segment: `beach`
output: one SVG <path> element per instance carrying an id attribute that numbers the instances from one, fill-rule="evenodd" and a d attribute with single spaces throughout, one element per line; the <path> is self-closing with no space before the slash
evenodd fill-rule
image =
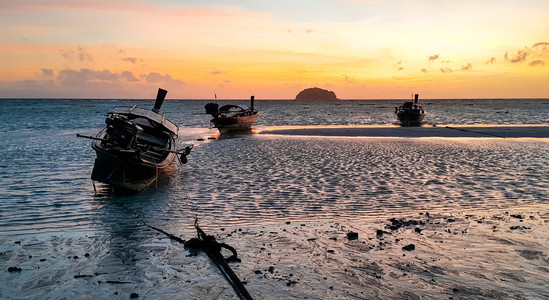
<path id="1" fill-rule="evenodd" d="M 544 299 L 548 297 L 549 267 L 548 247 L 549 213 L 545 205 L 516 210 L 468 211 L 451 213 L 419 212 L 409 215 L 395 215 L 388 218 L 370 218 L 357 220 L 292 222 L 224 229 L 209 232 L 219 240 L 235 247 L 242 261 L 230 264 L 254 299 L 486 299 Z M 86 234 L 65 235 L 51 234 L 20 238 L 2 238 L 2 276 L 3 288 L 0 296 L 4 299 L 38 298 L 61 299 L 73 298 L 86 299 L 128 299 L 132 294 L 140 299 L 237 299 L 236 294 L 204 253 L 192 254 L 180 244 L 157 232 L 141 225 L 132 232 L 121 230 L 120 235 Z M 349 238 L 348 233 L 357 233 L 357 239 Z M 7 266 L 20 269 L 8 273 Z M 186 238 L 193 236 L 190 229 Z"/>
<path id="2" fill-rule="evenodd" d="M 175 165 L 146 190 L 136 195 L 118 195 L 106 186 L 89 180 L 95 156 L 87 140 L 76 139 L 76 134 L 93 135 L 104 126 L 102 114 L 113 105 L 113 101 L 29 101 L 7 101 L 0 112 L 7 116 L 19 111 L 22 104 L 35 113 L 32 123 L 21 117 L 3 125 L 0 135 L 0 165 L 3 169 L 0 199 L 0 298 L 5 299 L 165 299 L 237 299 L 236 293 L 205 253 L 192 251 L 152 226 L 187 241 L 196 236 L 195 218 L 206 233 L 235 248 L 241 261 L 228 263 L 254 299 L 547 299 L 549 287 L 548 228 L 549 210 L 548 127 L 543 121 L 544 102 L 537 101 L 509 117 L 527 115 L 532 124 L 521 124 L 517 118 L 507 124 L 477 122 L 487 112 L 481 110 L 459 123 L 446 122 L 406 128 L 367 119 L 348 125 L 347 113 L 363 107 L 374 107 L 383 114 L 389 104 L 372 101 L 309 103 L 275 101 L 257 103 L 263 113 L 250 134 L 220 135 L 216 129 L 202 126 L 204 116 L 192 115 L 197 101 L 166 102 L 167 110 L 181 112 L 173 117 L 180 126 L 178 148 L 195 145 L 185 165 Z M 498 109 L 500 102 L 478 100 L 478 108 Z M 447 101 L 439 108 L 434 103 L 429 111 L 442 111 L 454 102 Z M 116 105 L 134 104 L 129 100 L 117 100 Z M 341 114 L 325 114 L 334 106 Z M 291 112 L 290 116 L 274 114 L 282 110 Z"/>

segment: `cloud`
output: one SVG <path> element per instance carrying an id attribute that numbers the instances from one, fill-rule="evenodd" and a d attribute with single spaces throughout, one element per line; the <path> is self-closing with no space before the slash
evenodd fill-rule
<path id="1" fill-rule="evenodd" d="M 79 45 L 77 45 L 77 49 L 75 50 L 60 50 L 60 54 L 63 58 L 68 59 L 77 59 L 82 62 L 89 61 L 87 62 L 92 62 L 94 61 L 93 56 L 89 53 L 84 48 Z"/>
<path id="2" fill-rule="evenodd" d="M 168 74 L 163 75 L 159 73 L 155 72 L 151 72 L 148 74 L 143 74 L 139 77 L 144 80 L 148 83 L 157 83 L 175 85 L 185 84 L 186 83 L 181 80 L 172 78 L 172 76 Z"/>
<path id="3" fill-rule="evenodd" d="M 542 47 L 543 50 L 547 50 L 547 46 L 549 46 L 549 43 L 547 42 L 540 42 L 535 44 L 531 47 L 534 48 Z"/>
<path id="4" fill-rule="evenodd" d="M 347 84 L 351 84 L 355 83 L 355 80 L 351 78 L 347 75 L 346 74 L 342 76 L 344 76 L 344 82 L 349 83 Z"/>
<path id="5" fill-rule="evenodd" d="M 516 54 L 511 54 L 511 56 L 510 56 L 507 51 L 504 56 L 505 60 L 514 63 L 521 62 L 526 60 L 530 52 L 530 51 L 527 46 L 525 48 L 518 51 L 517 52 Z"/>
<path id="6" fill-rule="evenodd" d="M 485 64 L 493 64 L 496 60 L 496 58 L 494 57 L 492 57 L 486 61 Z"/>
<path id="7" fill-rule="evenodd" d="M 77 70 L 68 69 L 59 71 L 57 78 L 61 83 L 68 84 L 78 84 L 88 82 L 94 82 L 103 81 L 110 82 L 119 80 L 119 74 L 115 73 L 112 73 L 108 70 L 96 71 L 88 69 L 83 69 Z"/>
<path id="8" fill-rule="evenodd" d="M 529 64 L 529 66 L 533 67 L 534 66 L 539 66 L 537 65 L 541 66 L 545 65 L 545 62 L 542 60 L 533 60 L 535 61 L 531 61 Z"/>
<path id="9" fill-rule="evenodd" d="M 125 80 L 131 82 L 135 82 L 140 80 L 138 79 L 134 76 L 132 72 L 126 71 L 124 71 L 120 73 L 120 79 Z"/>
<path id="10" fill-rule="evenodd" d="M 308 33 L 312 33 L 313 31 L 313 29 L 308 29 L 304 32 Z"/>
<path id="11" fill-rule="evenodd" d="M 442 68 L 439 70 L 443 73 L 452 73 L 453 71 L 452 69 L 448 68 Z"/>
<path id="12" fill-rule="evenodd" d="M 506 52 L 504 56 L 505 60 L 513 63 L 517 63 L 525 61 L 529 59 L 530 57 L 536 59 L 535 61 L 545 57 L 549 57 L 549 42 L 539 42 L 529 47 L 524 47 L 523 49 L 519 50 L 515 53 L 512 53 Z"/>
<path id="13" fill-rule="evenodd" d="M 423 73 L 427 73 L 428 72 L 427 69 L 423 68 L 424 69 L 421 69 L 422 74 Z"/>
<path id="14" fill-rule="evenodd" d="M 6 97 L 23 97 L 64 98 L 111 98 L 126 97 L 144 98 L 159 87 L 165 88 L 172 91 L 172 95 L 177 95 L 182 96 L 187 85 L 184 81 L 174 78 L 168 74 L 153 73 L 143 74 L 137 76 L 129 71 L 114 72 L 106 69 L 102 70 L 94 70 L 85 68 L 79 69 L 65 69 L 58 71 L 46 68 L 42 68 L 37 74 L 38 80 L 4 81 L 0 81 L 0 93 Z"/>
<path id="15" fill-rule="evenodd" d="M 439 60 L 439 54 L 437 54 L 435 55 L 429 56 L 428 58 L 429 62 L 433 62 L 437 60 L 438 58 Z"/>
<path id="16" fill-rule="evenodd" d="M 398 71 L 402 71 L 404 68 L 402 66 L 402 61 L 398 61 L 397 63 L 393 64 L 394 68 Z"/>
<path id="17" fill-rule="evenodd" d="M 123 58 L 124 63 L 125 62 L 128 62 L 134 64 L 137 62 L 137 58 L 133 57 L 127 57 Z"/>
<path id="18" fill-rule="evenodd" d="M 216 71 L 211 72 L 210 75 L 221 75 L 225 74 L 225 72 L 216 70 Z"/>
<path id="19" fill-rule="evenodd" d="M 112 72 L 108 70 L 97 71 L 88 69 L 83 69 L 77 70 L 68 69 L 59 71 L 58 75 L 56 79 L 62 84 L 71 85 L 69 84 L 78 85 L 83 85 L 95 83 L 112 83 L 135 82 L 142 80 L 146 83 L 177 85 L 185 84 L 184 82 L 178 79 L 174 79 L 171 75 L 167 74 L 162 75 L 162 74 L 154 72 L 140 75 L 138 79 L 131 71 L 123 71 L 120 73 Z"/>
<path id="20" fill-rule="evenodd" d="M 462 65 L 461 70 L 468 71 L 468 70 L 472 70 L 472 65 L 473 64 L 469 63 L 466 65 Z"/>
<path id="21" fill-rule="evenodd" d="M 54 76 L 54 71 L 51 69 L 42 68 L 41 71 L 41 75 L 44 77 L 49 78 Z"/>

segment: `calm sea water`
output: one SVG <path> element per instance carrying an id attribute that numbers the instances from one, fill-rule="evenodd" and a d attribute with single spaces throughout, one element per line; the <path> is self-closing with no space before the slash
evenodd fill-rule
<path id="1" fill-rule="evenodd" d="M 96 194 L 90 176 L 95 156 L 88 140 L 76 138 L 76 134 L 95 135 L 104 125 L 104 116 L 114 105 L 137 105 L 151 108 L 153 101 L 135 100 L 88 100 L 0 99 L 0 233 L 5 235 L 42 232 L 103 230 L 118 220 L 131 219 L 137 214 L 149 223 L 173 228 L 190 224 L 196 215 L 204 226 L 235 226 L 292 220 L 355 218 L 419 211 L 501 208 L 546 203 L 549 198 L 549 142 L 538 140 L 480 139 L 339 138 L 245 135 L 201 141 L 196 140 L 218 132 L 209 128 L 209 117 L 203 113 L 203 105 L 210 101 L 194 100 L 177 101 L 167 99 L 162 109 L 166 116 L 180 126 L 179 145 L 195 144 L 187 165 L 176 166 L 155 185 L 138 195 L 115 195 L 98 183 Z M 295 125 L 378 125 L 395 123 L 394 109 L 402 100 L 363 100 L 318 102 L 260 100 L 255 103 L 261 114 L 256 127 Z M 549 100 L 537 99 L 515 100 L 423 100 L 427 124 L 547 124 L 549 117 Z M 245 104 L 249 101 L 230 101 Z"/>

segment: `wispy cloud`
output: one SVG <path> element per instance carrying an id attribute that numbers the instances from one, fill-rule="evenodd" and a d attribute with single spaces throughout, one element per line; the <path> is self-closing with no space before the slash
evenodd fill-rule
<path id="1" fill-rule="evenodd" d="M 470 63 L 466 64 L 468 65 L 463 65 L 461 66 L 461 70 L 466 71 L 472 70 L 472 64 Z"/>
<path id="2" fill-rule="evenodd" d="M 437 60 L 438 58 L 439 60 L 439 54 L 437 54 L 435 55 L 429 56 L 428 58 L 429 62 L 433 62 Z"/>
<path id="3" fill-rule="evenodd" d="M 443 73 L 451 73 L 454 71 L 450 68 L 442 68 L 439 70 Z"/>
<path id="4" fill-rule="evenodd" d="M 78 44 L 76 50 L 71 49 L 67 50 L 62 49 L 59 51 L 61 56 L 66 59 L 76 59 L 80 61 L 81 62 L 92 62 L 94 61 L 93 56 L 89 53 L 88 53 L 86 49 L 79 45 Z"/>
<path id="5" fill-rule="evenodd" d="M 136 64 L 138 59 L 134 57 L 126 57 L 122 59 L 124 62 L 128 62 L 132 64 Z"/>
<path id="6" fill-rule="evenodd" d="M 530 52 L 530 50 L 526 47 L 523 49 L 519 50 L 514 54 L 509 55 L 509 54 L 507 51 L 504 56 L 505 60 L 510 62 L 512 63 L 516 63 L 521 62 L 526 60 Z"/>
<path id="7" fill-rule="evenodd" d="M 533 60 L 535 61 L 531 61 L 529 64 L 529 66 L 541 66 L 545 65 L 545 62 L 542 60 Z"/>
<path id="8" fill-rule="evenodd" d="M 536 59 L 529 63 L 530 66 L 532 62 L 539 60 L 544 57 L 549 57 L 549 42 L 539 42 L 529 47 L 525 47 L 519 50 L 514 53 L 509 54 L 507 51 L 504 56 L 505 61 L 513 63 L 517 63 L 527 61 L 529 58 Z M 533 65 L 540 64 L 538 63 Z"/>
<path id="9" fill-rule="evenodd" d="M 496 59 L 495 57 L 492 57 L 486 61 L 485 64 L 491 64 L 495 63 Z"/>
<path id="10" fill-rule="evenodd" d="M 41 71 L 41 75 L 46 78 L 54 77 L 54 71 L 51 69 L 42 68 Z"/>

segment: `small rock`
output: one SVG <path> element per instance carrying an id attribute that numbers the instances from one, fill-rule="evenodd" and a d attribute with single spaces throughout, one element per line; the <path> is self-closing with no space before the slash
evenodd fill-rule
<path id="1" fill-rule="evenodd" d="M 382 231 L 384 230 L 377 229 L 376 232 L 376 236 L 377 238 L 381 238 L 382 237 L 384 232 Z"/>
<path id="2" fill-rule="evenodd" d="M 358 233 L 356 232 L 351 232 L 347 233 L 347 236 L 348 240 L 357 240 L 358 238 Z"/>
<path id="3" fill-rule="evenodd" d="M 255 274 L 261 274 L 263 273 L 259 270 L 255 270 Z"/>
<path id="4" fill-rule="evenodd" d="M 274 267 L 272 266 L 271 265 L 268 269 L 269 272 L 272 273 L 274 272 Z"/>
<path id="5" fill-rule="evenodd" d="M 139 294 L 135 293 L 131 293 L 130 296 L 131 299 L 135 298 L 139 298 Z"/>
<path id="6" fill-rule="evenodd" d="M 421 230 L 422 232 L 421 228 L 417 227 L 416 226 L 415 231 L 416 233 L 421 234 Z"/>
<path id="7" fill-rule="evenodd" d="M 8 270 L 8 272 L 21 272 L 22 270 L 21 268 L 17 267 L 9 267 Z"/>
<path id="8" fill-rule="evenodd" d="M 525 226 L 520 226 L 516 225 L 518 226 L 511 226 L 510 229 L 513 230 L 527 230 L 532 228 Z"/>
<path id="9" fill-rule="evenodd" d="M 403 249 L 401 250 L 409 251 L 413 251 L 415 250 L 415 246 L 414 244 L 410 244 L 401 248 Z"/>

